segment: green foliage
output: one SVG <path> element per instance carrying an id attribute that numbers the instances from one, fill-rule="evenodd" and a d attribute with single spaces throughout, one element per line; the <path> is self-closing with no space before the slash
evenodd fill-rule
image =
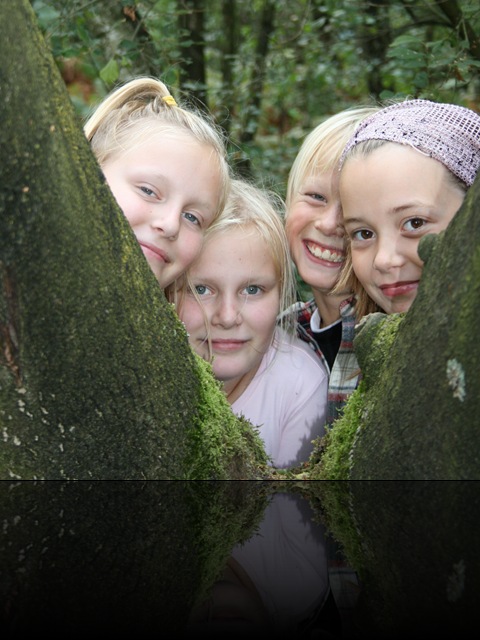
<path id="1" fill-rule="evenodd" d="M 207 83 L 208 106 L 216 118 L 229 132 L 233 165 L 249 162 L 254 178 L 267 183 L 283 195 L 290 166 L 305 135 L 324 118 L 346 107 L 375 100 L 413 96 L 450 101 L 476 108 L 479 103 L 478 69 L 479 65 L 480 11 L 476 0 L 451 0 L 448 4 L 422 0 L 392 1 L 384 5 L 363 0 L 352 2 L 333 0 L 281 0 L 275 4 L 273 33 L 262 33 L 261 14 L 268 0 L 257 0 L 253 3 L 206 1 L 204 49 Z M 205 87 L 184 73 L 190 61 L 187 48 L 196 44 L 192 35 L 179 21 L 179 15 L 195 11 L 195 6 L 180 9 L 181 5 L 173 0 L 145 0 L 134 3 L 126 0 L 96 0 L 86 3 L 80 0 L 32 0 L 32 5 L 66 81 L 78 112 L 82 116 L 116 83 L 140 74 L 159 75 L 174 91 L 189 93 Z M 259 105 L 255 101 L 258 72 L 257 44 L 267 38 L 269 47 Z M 225 52 L 231 33 L 236 33 L 233 52 Z M 224 76 L 227 62 L 232 73 L 231 79 Z M 255 136 L 245 144 L 241 141 L 249 134 Z M 237 11 L 226 18 L 226 8 Z"/>
<path id="2" fill-rule="evenodd" d="M 447 37 L 431 42 L 426 42 L 415 35 L 401 35 L 393 41 L 387 54 L 388 62 L 387 69 L 391 68 L 391 75 L 400 94 L 409 93 L 416 97 L 423 97 L 455 102 L 458 96 L 474 82 L 479 62 L 468 58 L 465 42 L 459 41 L 452 44 L 452 39 Z M 391 97 L 392 93 L 384 92 L 380 97 L 385 98 Z"/>

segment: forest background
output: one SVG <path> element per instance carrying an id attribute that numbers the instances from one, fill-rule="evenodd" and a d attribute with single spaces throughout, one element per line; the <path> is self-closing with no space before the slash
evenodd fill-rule
<path id="1" fill-rule="evenodd" d="M 160 77 L 177 97 L 185 97 L 211 112 L 228 136 L 233 166 L 284 195 L 288 172 L 304 136 L 323 119 L 349 106 L 406 96 L 453 102 L 480 111 L 480 4 L 475 0 L 145 0 L 135 3 L 130 0 L 32 0 L 32 5 L 66 83 L 80 118 L 84 118 L 98 101 L 117 84 L 143 73 Z"/>

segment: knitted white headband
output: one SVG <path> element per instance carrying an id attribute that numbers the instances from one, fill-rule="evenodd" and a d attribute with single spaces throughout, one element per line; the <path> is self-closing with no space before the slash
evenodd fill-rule
<path id="1" fill-rule="evenodd" d="M 363 141 L 378 139 L 410 145 L 442 163 L 454 174 L 470 187 L 474 181 L 480 166 L 480 115 L 468 108 L 445 103 L 437 103 L 421 99 L 405 101 L 383 108 L 360 123 L 344 149 L 340 162 L 341 166 L 352 148 Z"/>

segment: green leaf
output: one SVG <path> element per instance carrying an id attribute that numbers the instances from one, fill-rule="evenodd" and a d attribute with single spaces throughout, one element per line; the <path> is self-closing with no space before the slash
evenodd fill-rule
<path id="1" fill-rule="evenodd" d="M 101 78 L 105 83 L 106 85 L 110 85 L 115 83 L 119 76 L 119 70 L 118 65 L 115 59 L 110 59 L 106 65 L 101 69 L 99 74 Z"/>

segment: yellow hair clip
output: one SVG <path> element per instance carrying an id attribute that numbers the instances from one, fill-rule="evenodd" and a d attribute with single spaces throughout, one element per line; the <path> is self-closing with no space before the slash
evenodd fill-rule
<path id="1" fill-rule="evenodd" d="M 177 106 L 177 104 L 175 100 L 172 95 L 164 95 L 166 96 L 162 96 L 162 99 L 167 105 L 172 106 Z"/>

